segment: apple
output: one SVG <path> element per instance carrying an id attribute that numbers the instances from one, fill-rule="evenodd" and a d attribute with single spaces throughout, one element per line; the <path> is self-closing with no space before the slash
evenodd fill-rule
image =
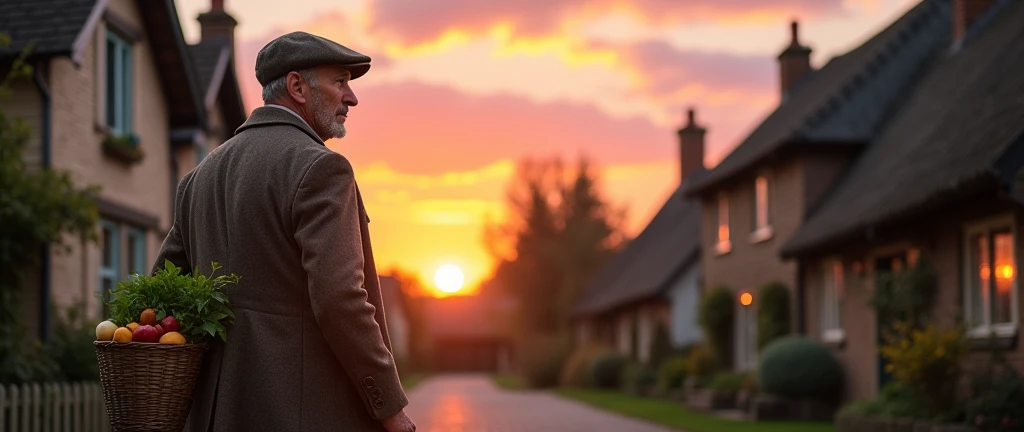
<path id="1" fill-rule="evenodd" d="M 132 336 L 132 342 L 155 343 L 159 341 L 160 335 L 158 331 L 155 327 L 148 325 L 140 325 L 135 331 Z"/>
<path id="2" fill-rule="evenodd" d="M 108 320 L 98 323 L 96 330 L 96 341 L 110 341 L 113 339 L 114 333 L 118 328 L 118 326 L 112 322 Z"/>
<path id="3" fill-rule="evenodd" d="M 161 336 L 166 333 L 164 329 L 162 328 L 161 324 L 157 324 L 153 327 L 159 332 L 157 333 Z"/>
<path id="4" fill-rule="evenodd" d="M 180 324 L 176 318 L 170 315 L 166 315 L 160 324 L 165 332 L 180 332 Z"/>

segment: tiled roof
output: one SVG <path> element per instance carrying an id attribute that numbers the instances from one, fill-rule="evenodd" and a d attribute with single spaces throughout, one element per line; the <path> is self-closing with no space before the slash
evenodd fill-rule
<path id="1" fill-rule="evenodd" d="M 950 51 L 948 42 L 916 81 L 898 110 L 889 113 L 891 120 L 798 232 L 782 250 L 787 255 L 812 248 L 922 208 L 957 193 L 969 193 L 976 185 L 993 184 L 992 179 L 1011 185 L 1024 157 L 1024 50 L 1024 1 L 1002 1 L 995 5 L 988 16 L 990 22 L 979 21 L 976 34 L 958 49 Z"/>
<path id="2" fill-rule="evenodd" d="M 97 2 L 96 0 L 5 0 L 0 3 L 0 33 L 10 36 L 12 40 L 11 46 L 5 49 L 0 47 L 0 60 L 18 55 L 28 42 L 33 44 L 32 54 L 37 56 L 70 55 L 75 42 L 88 20 Z"/>
<path id="3" fill-rule="evenodd" d="M 194 45 L 189 45 L 188 50 L 194 66 L 196 70 L 197 77 L 201 86 L 200 89 L 202 94 L 206 94 L 213 79 L 219 61 L 224 51 L 230 49 L 226 40 L 216 39 L 218 40 L 204 41 Z"/>
<path id="4" fill-rule="evenodd" d="M 828 62 L 824 67 L 803 77 L 785 100 L 716 167 L 707 178 L 688 189 L 688 193 L 699 193 L 739 174 L 786 145 L 810 144 L 820 146 L 862 145 L 868 142 L 877 131 L 893 105 L 898 103 L 906 85 L 914 80 L 921 67 L 949 38 L 951 9 L 950 0 L 924 0 L 891 25 L 857 48 Z"/>

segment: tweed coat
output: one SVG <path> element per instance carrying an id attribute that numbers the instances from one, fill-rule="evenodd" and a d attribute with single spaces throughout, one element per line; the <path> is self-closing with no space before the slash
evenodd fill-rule
<path id="1" fill-rule="evenodd" d="M 208 155 L 202 163 L 183 177 L 177 187 L 173 224 L 154 263 L 154 272 L 168 260 L 181 267 L 209 275 L 211 261 L 224 266 L 217 274 L 238 274 L 241 282 L 226 289 L 236 318 L 225 343 L 215 342 L 208 353 L 195 389 L 190 421 L 191 431 L 361 431 L 384 430 L 380 421 L 401 411 L 409 403 L 399 380 L 387 330 L 379 282 L 370 245 L 367 216 L 348 159 L 326 147 L 313 130 L 297 116 L 280 108 L 266 106 L 255 109 L 233 137 Z"/>

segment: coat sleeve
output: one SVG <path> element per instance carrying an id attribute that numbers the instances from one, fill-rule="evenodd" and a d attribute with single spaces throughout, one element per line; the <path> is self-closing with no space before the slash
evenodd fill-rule
<path id="1" fill-rule="evenodd" d="M 374 320 L 375 307 L 368 302 L 364 281 L 364 261 L 361 243 L 359 211 L 352 166 L 342 155 L 332 152 L 316 158 L 301 180 L 292 205 L 292 215 L 295 228 L 294 237 L 300 249 L 302 263 L 307 275 L 307 283 L 313 314 L 334 354 L 362 396 L 371 415 L 382 420 L 400 412 L 409 402 L 401 385 L 394 360 L 384 341 L 378 323 Z"/>
<path id="2" fill-rule="evenodd" d="M 165 267 L 165 261 L 170 261 L 176 266 L 181 268 L 181 274 L 190 274 L 193 268 L 189 259 L 182 234 L 181 201 L 183 190 L 192 173 L 189 173 L 178 185 L 174 202 L 172 225 L 162 244 L 152 267 L 150 274 L 154 274 Z"/>

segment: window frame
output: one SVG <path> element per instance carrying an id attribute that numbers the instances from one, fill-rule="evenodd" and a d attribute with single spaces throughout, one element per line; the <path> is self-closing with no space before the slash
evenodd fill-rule
<path id="1" fill-rule="evenodd" d="M 824 342 L 842 342 L 845 337 L 845 331 L 843 325 L 842 302 L 845 289 L 845 269 L 841 260 L 833 256 L 823 261 L 821 267 L 821 289 L 819 293 L 819 324 L 821 337 Z"/>
<path id="2" fill-rule="evenodd" d="M 121 254 L 121 229 L 120 224 L 108 219 L 101 219 L 100 224 L 101 230 L 109 230 L 110 234 L 110 238 L 107 242 L 101 233 L 101 237 L 99 275 L 99 285 L 97 289 L 101 303 L 98 307 L 103 317 L 107 315 L 107 307 L 106 302 L 111 299 L 110 295 L 107 291 L 107 286 L 105 281 L 109 279 L 112 283 L 112 288 L 116 288 L 116 284 L 121 278 L 122 263 Z M 106 260 L 108 246 L 110 249 L 110 266 L 107 265 Z"/>
<path id="3" fill-rule="evenodd" d="M 1015 335 L 1019 327 L 1020 320 L 1018 270 L 1017 236 L 1016 221 L 1013 214 L 1009 214 L 981 220 L 966 224 L 963 232 L 962 279 L 963 310 L 965 321 L 969 326 L 969 336 L 976 338 L 989 338 L 993 333 L 998 337 L 1006 337 Z M 1014 270 L 1014 276 L 1012 281 L 1010 305 L 1011 319 L 1009 323 L 992 324 L 992 310 L 991 295 L 994 289 L 990 282 L 985 289 L 988 295 L 982 296 L 982 318 L 979 325 L 974 325 L 972 293 L 974 278 L 977 274 L 976 270 L 972 268 L 973 256 L 972 236 L 984 235 L 989 243 L 989 251 L 993 250 L 992 233 L 1008 229 L 1012 240 L 1011 255 L 1011 260 Z M 989 253 L 988 261 L 994 260 L 994 254 Z"/>
<path id="4" fill-rule="evenodd" d="M 104 66 L 105 70 L 103 80 L 105 90 L 103 94 L 104 102 L 104 124 L 109 132 L 115 135 L 123 136 L 134 132 L 133 123 L 134 75 L 133 67 L 134 63 L 133 45 L 127 38 L 108 28 L 104 37 Z M 113 67 L 111 67 L 111 56 L 113 56 Z"/>
<path id="5" fill-rule="evenodd" d="M 751 220 L 751 229 L 750 239 L 751 243 L 757 243 L 769 240 L 773 237 L 772 216 L 772 186 L 773 182 L 768 174 L 760 174 L 755 177 L 753 191 L 753 210 Z M 763 190 L 763 201 L 762 198 L 762 188 Z"/>
<path id="6" fill-rule="evenodd" d="M 719 255 L 728 254 L 732 249 L 731 236 L 729 194 L 725 191 L 720 191 L 717 196 L 717 201 L 715 238 L 716 242 L 715 249 Z M 725 238 L 722 237 L 724 227 Z"/>

